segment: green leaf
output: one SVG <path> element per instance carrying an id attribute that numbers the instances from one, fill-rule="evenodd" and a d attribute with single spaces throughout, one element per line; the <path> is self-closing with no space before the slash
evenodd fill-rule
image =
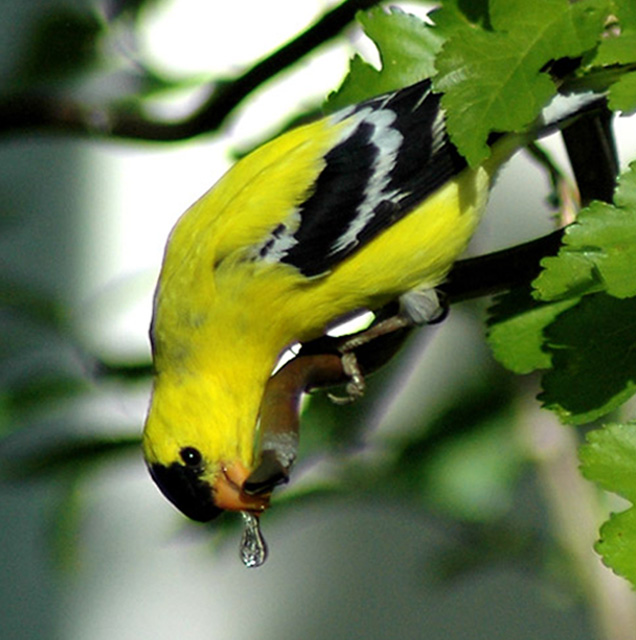
<path id="1" fill-rule="evenodd" d="M 609 107 L 615 111 L 620 111 L 625 115 L 629 115 L 636 111 L 636 72 L 632 72 L 622 76 L 619 80 L 610 87 L 609 94 Z"/>
<path id="2" fill-rule="evenodd" d="M 636 298 L 620 300 L 601 293 L 583 297 L 579 304 L 561 313 L 552 324 L 545 329 L 546 348 L 550 354 L 553 368 L 545 373 L 542 380 L 543 392 L 538 396 L 546 407 L 556 412 L 565 423 L 582 424 L 595 420 L 621 405 L 636 392 Z"/>
<path id="3" fill-rule="evenodd" d="M 550 61 L 565 57 L 576 57 L 595 47 L 608 12 L 607 2 L 603 0 L 584 0 L 574 3 L 563 0 L 541 0 L 523 3 L 511 3 L 507 0 L 493 0 L 490 4 L 490 19 L 494 30 L 489 31 L 472 24 L 457 29 L 451 33 L 436 61 L 437 75 L 434 79 L 435 88 L 444 93 L 442 103 L 447 112 L 447 125 L 450 137 L 472 167 L 489 156 L 488 137 L 492 131 L 521 132 L 531 124 L 555 92 L 555 86 L 543 69 Z"/>
<path id="4" fill-rule="evenodd" d="M 447 37 L 457 30 L 479 26 L 487 30 L 492 30 L 489 12 L 489 0 L 446 0 L 441 8 L 434 9 L 429 13 L 429 17 L 440 31 Z"/>
<path id="5" fill-rule="evenodd" d="M 600 531 L 600 539 L 595 546 L 596 551 L 601 555 L 605 564 L 618 574 L 624 577 L 636 587 L 636 510 L 632 508 L 628 510 L 611 516 L 609 521 L 605 522 Z"/>
<path id="6" fill-rule="evenodd" d="M 580 213 L 576 222 L 567 228 L 564 235 L 564 244 L 556 257 L 545 258 L 541 263 L 544 269 L 534 283 L 538 297 L 544 300 L 556 300 L 604 290 L 612 296 L 623 298 L 636 295 L 636 207 L 636 162 L 621 176 L 614 198 L 614 205 L 598 202 L 594 202 Z"/>
<path id="7" fill-rule="evenodd" d="M 625 424 L 613 424 L 587 434 L 587 444 L 581 447 L 579 454 L 582 465 L 582 471 L 585 477 L 597 483 L 606 490 L 616 493 L 631 501 L 636 503 L 636 423 L 632 422 Z M 636 511 L 633 507 L 625 511 L 613 515 L 601 528 L 601 537 L 595 548 L 601 555 L 605 563 L 617 573 L 628 579 L 636 586 Z"/>
<path id="8" fill-rule="evenodd" d="M 377 69 L 359 56 L 355 56 L 350 63 L 350 70 L 341 87 L 328 97 L 327 110 L 332 111 L 382 93 L 392 91 L 431 76 L 434 70 L 433 61 L 442 44 L 442 38 L 435 30 L 418 18 L 393 7 L 388 11 L 378 7 L 366 12 L 360 12 L 357 17 L 366 34 L 377 46 L 381 61 L 381 70 Z"/>
<path id="9" fill-rule="evenodd" d="M 617 37 L 609 37 L 602 40 L 599 46 L 595 58 L 591 61 L 592 66 L 604 66 L 616 64 L 627 64 L 636 60 L 636 31 L 621 32 Z"/>
<path id="10" fill-rule="evenodd" d="M 608 30 L 600 42 L 596 52 L 589 63 L 592 69 L 589 78 L 598 77 L 601 81 L 605 80 L 609 90 L 609 107 L 614 111 L 620 111 L 625 114 L 629 114 L 636 110 L 636 72 L 627 70 L 633 69 L 636 62 L 636 12 L 634 3 L 630 0 L 629 4 L 615 7 L 614 15 L 618 17 L 619 23 Z"/>
<path id="11" fill-rule="evenodd" d="M 625 424 L 610 424 L 601 429 L 589 432 L 586 437 L 586 444 L 581 447 L 579 454 L 582 465 L 582 471 L 585 477 L 597 483 L 604 489 L 615 493 L 631 501 L 636 503 L 636 422 L 630 422 Z M 636 545 L 633 550 L 636 554 Z"/>
<path id="12" fill-rule="evenodd" d="M 490 310 L 488 341 L 494 356 L 504 367 L 518 374 L 526 374 L 538 369 L 548 369 L 551 365 L 551 356 L 544 349 L 544 329 L 561 313 L 576 304 L 578 300 L 571 300 L 548 304 L 536 302 L 527 289 L 516 289 L 497 298 L 496 303 Z"/>
<path id="13" fill-rule="evenodd" d="M 538 299 L 547 300 L 553 300 L 570 297 L 580 297 L 589 293 L 603 291 L 603 286 L 598 273 L 591 264 L 588 255 L 572 253 L 567 255 L 567 259 L 563 259 L 561 252 L 558 257 L 546 257 L 540 262 L 544 269 L 539 276 L 533 283 L 536 289 Z"/>
<path id="14" fill-rule="evenodd" d="M 631 0 L 612 0 L 612 12 L 618 19 L 623 30 L 629 28 L 636 29 L 636 4 Z"/>

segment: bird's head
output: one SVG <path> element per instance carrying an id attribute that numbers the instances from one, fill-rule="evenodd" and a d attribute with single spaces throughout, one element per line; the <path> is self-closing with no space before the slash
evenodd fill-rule
<path id="1" fill-rule="evenodd" d="M 214 462 L 204 456 L 197 447 L 185 446 L 180 449 L 176 460 L 167 464 L 152 460 L 152 456 L 147 456 L 150 474 L 159 488 L 169 501 L 191 519 L 202 522 L 210 521 L 226 510 L 235 511 L 246 511 L 257 514 L 263 512 L 269 504 L 269 494 L 261 495 L 250 495 L 243 490 L 243 486 L 251 472 L 238 460 L 227 462 Z"/>
<path id="2" fill-rule="evenodd" d="M 204 522 L 214 519 L 224 511 L 241 511 L 256 514 L 262 513 L 268 506 L 272 489 L 278 483 L 276 479 L 258 483 L 248 482 L 256 467 L 261 467 L 261 455 L 255 450 L 258 403 L 254 409 L 240 414 L 231 410 L 233 405 L 226 400 L 223 413 L 214 410 L 207 401 L 203 402 L 192 390 L 178 389 L 175 385 L 160 386 L 155 388 L 144 430 L 143 443 L 144 455 L 152 478 L 168 500 L 191 519 Z"/>

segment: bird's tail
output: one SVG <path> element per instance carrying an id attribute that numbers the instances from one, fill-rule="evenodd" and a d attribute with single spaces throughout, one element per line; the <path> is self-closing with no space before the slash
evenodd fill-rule
<path id="1" fill-rule="evenodd" d="M 551 70 L 553 78 L 559 87 L 558 92 L 542 111 L 537 123 L 538 135 L 542 136 L 563 128 L 580 115 L 598 110 L 605 107 L 610 86 L 627 73 L 636 71 L 636 64 L 618 64 L 591 70 L 583 75 L 577 76 L 571 73 L 562 75 L 558 73 L 556 66 Z"/>
<path id="2" fill-rule="evenodd" d="M 557 93 L 542 111 L 537 123 L 538 137 L 547 135 L 565 127 L 573 120 L 586 113 L 590 113 L 599 110 L 605 106 L 607 97 L 607 91 L 599 91 L 590 89 L 583 92 Z"/>

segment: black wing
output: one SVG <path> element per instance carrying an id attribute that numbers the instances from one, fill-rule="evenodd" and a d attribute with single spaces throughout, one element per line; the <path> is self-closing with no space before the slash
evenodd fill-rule
<path id="1" fill-rule="evenodd" d="M 440 95 L 431 92 L 430 81 L 426 80 L 396 92 L 371 99 L 342 112 L 342 119 L 355 118 L 358 122 L 354 129 L 325 156 L 326 164 L 310 191 L 310 195 L 298 210 L 299 224 L 291 236 L 286 238 L 284 252 L 279 250 L 276 259 L 294 266 L 309 278 L 324 273 L 404 216 L 438 188 L 466 167 L 465 161 L 448 139 L 440 106 Z M 260 257 L 266 259 L 271 243 L 261 248 Z M 275 231 L 279 236 L 287 231 L 283 226 Z"/>

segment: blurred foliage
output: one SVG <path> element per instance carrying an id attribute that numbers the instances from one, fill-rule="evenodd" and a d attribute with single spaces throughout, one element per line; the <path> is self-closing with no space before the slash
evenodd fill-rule
<path id="1" fill-rule="evenodd" d="M 99 59 L 99 39 L 105 32 L 97 17 L 92 13 L 76 11 L 69 8 L 61 7 L 57 11 L 42 15 L 35 25 L 28 43 L 28 54 L 18 75 L 27 83 L 32 83 L 44 80 L 56 80 L 68 78 L 95 65 Z"/>

